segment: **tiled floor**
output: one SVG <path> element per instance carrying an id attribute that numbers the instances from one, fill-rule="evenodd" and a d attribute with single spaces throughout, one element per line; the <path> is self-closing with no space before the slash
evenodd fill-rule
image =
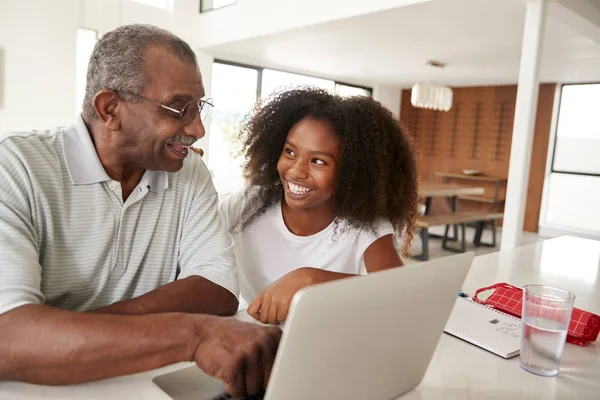
<path id="1" fill-rule="evenodd" d="M 468 226 L 466 231 L 467 239 L 466 243 L 467 247 L 467 251 L 472 251 L 477 255 L 498 251 L 501 238 L 501 229 L 498 230 L 496 241 L 498 246 L 496 248 L 488 247 L 477 247 L 473 245 L 473 240 L 475 229 Z M 455 252 L 441 249 L 442 239 L 434 238 L 430 238 L 429 242 L 430 260 L 456 254 Z M 524 232 L 519 245 L 524 245 L 547 239 L 534 233 Z M 413 246 L 411 249 L 411 253 L 415 255 L 421 254 L 421 242 L 420 237 L 418 234 L 414 240 Z M 482 236 L 482 242 L 491 242 L 491 230 L 487 227 Z M 442 235 L 444 232 L 444 226 L 429 228 L 430 233 Z M 420 262 L 418 260 L 404 258 L 406 263 Z"/>

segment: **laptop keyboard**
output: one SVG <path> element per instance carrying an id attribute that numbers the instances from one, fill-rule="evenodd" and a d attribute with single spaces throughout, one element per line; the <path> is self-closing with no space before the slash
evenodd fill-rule
<path id="1" fill-rule="evenodd" d="M 248 395 L 241 397 L 233 397 L 230 395 L 226 393 L 224 393 L 214 398 L 213 400 L 263 400 L 265 394 L 266 393 L 262 392 L 254 395 Z"/>

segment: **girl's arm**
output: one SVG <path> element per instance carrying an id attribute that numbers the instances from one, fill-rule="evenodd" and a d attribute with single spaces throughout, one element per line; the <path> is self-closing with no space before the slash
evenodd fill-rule
<path id="1" fill-rule="evenodd" d="M 248 308 L 248 314 L 264 323 L 276 324 L 286 320 L 292 299 L 296 292 L 305 287 L 315 284 L 351 277 L 356 275 L 329 271 L 317 268 L 305 267 L 293 271 L 285 275 L 262 291 Z M 374 241 L 364 252 L 364 259 L 366 268 L 369 273 L 404 265 L 394 245 L 393 235 L 389 234 Z"/>
<path id="2" fill-rule="evenodd" d="M 270 285 L 261 292 L 247 309 L 248 314 L 264 323 L 277 324 L 285 320 L 288 314 L 292 299 L 296 292 L 305 287 L 315 284 L 355 276 L 354 274 L 349 274 L 333 272 L 311 267 L 304 267 L 291 271 Z"/>
<path id="3" fill-rule="evenodd" d="M 390 234 L 381 237 L 372 243 L 364 252 L 364 261 L 368 273 L 371 273 L 387 269 L 404 265 L 402 260 L 399 255 L 397 250 L 394 245 L 394 236 Z"/>

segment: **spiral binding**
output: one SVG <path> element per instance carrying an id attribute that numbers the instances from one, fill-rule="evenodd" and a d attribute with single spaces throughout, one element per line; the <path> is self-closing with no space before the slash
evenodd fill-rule
<path id="1" fill-rule="evenodd" d="M 493 307 L 482 304 L 469 297 L 458 297 L 463 300 L 467 301 L 481 307 L 488 309 L 492 311 L 521 322 L 521 319 L 509 314 L 508 314 Z"/>

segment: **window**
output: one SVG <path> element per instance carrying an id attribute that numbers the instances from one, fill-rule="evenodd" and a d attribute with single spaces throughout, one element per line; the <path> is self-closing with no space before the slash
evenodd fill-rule
<path id="1" fill-rule="evenodd" d="M 369 88 L 362 87 L 337 83 L 336 84 L 335 91 L 337 95 L 344 96 L 361 96 L 372 97 L 372 90 Z"/>
<path id="2" fill-rule="evenodd" d="M 600 84 L 578 84 L 576 85 L 564 85 L 562 88 L 557 129 L 557 134 L 554 151 L 553 166 L 553 172 L 571 173 L 585 175 L 600 175 L 600 163 L 597 158 L 600 153 L 600 114 L 597 107 L 600 103 Z"/>
<path id="3" fill-rule="evenodd" d="M 132 0 L 132 1 L 149 6 L 161 9 L 167 10 L 172 9 L 172 0 Z"/>
<path id="4" fill-rule="evenodd" d="M 86 77 L 89 60 L 97 39 L 97 32 L 94 30 L 83 28 L 77 28 L 76 47 L 76 115 L 80 114 L 83 101 L 85 95 Z"/>
<path id="5" fill-rule="evenodd" d="M 221 8 L 229 5 L 234 4 L 238 1 L 236 0 L 201 0 L 200 3 L 200 13 L 212 10 Z"/>
<path id="6" fill-rule="evenodd" d="M 305 85 L 319 87 L 331 91 L 335 91 L 335 81 L 308 76 L 268 69 L 264 69 L 262 76 L 261 97 L 264 98 L 269 96 L 275 91 Z"/>
<path id="7" fill-rule="evenodd" d="M 597 109 L 600 102 L 600 84 L 569 84 L 561 87 L 560 102 L 554 145 L 551 171 L 548 177 L 544 194 L 545 200 L 544 213 L 540 225 L 565 231 L 596 235 L 600 233 L 600 214 L 598 210 L 598 199 L 600 199 L 600 162 L 598 158 L 600 151 L 600 114 Z"/>
<path id="8" fill-rule="evenodd" d="M 207 152 L 208 166 L 213 175 L 216 188 L 219 193 L 229 193 L 243 187 L 243 180 L 241 174 L 241 160 L 237 158 L 233 140 L 233 135 L 238 132 L 245 115 L 249 112 L 256 101 L 258 94 L 258 85 L 259 69 L 221 63 L 214 63 L 212 72 L 211 95 L 215 103 L 215 107 L 211 114 L 210 122 L 207 128 L 210 132 Z"/>
<path id="9" fill-rule="evenodd" d="M 209 133 L 207 157 L 208 166 L 211 171 L 216 189 L 221 194 L 231 193 L 244 187 L 241 168 L 242 160 L 237 155 L 237 149 L 233 140 L 234 134 L 238 132 L 245 117 L 251 110 L 257 99 L 267 97 L 275 91 L 301 86 L 315 86 L 345 96 L 356 95 L 371 96 L 372 89 L 339 83 L 332 80 L 281 71 L 222 61 L 215 61 L 213 65 L 211 89 L 211 96 L 215 102 L 215 107 L 206 128 Z"/>

